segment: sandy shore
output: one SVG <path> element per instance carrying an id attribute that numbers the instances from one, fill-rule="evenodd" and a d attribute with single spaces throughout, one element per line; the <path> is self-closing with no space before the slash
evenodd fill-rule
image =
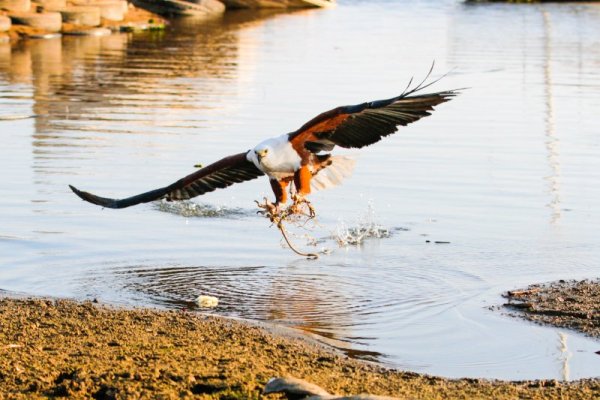
<path id="1" fill-rule="evenodd" d="M 506 292 L 505 297 L 510 301 L 504 305 L 513 311 L 512 315 L 524 318 L 534 322 L 577 330 L 593 337 L 600 337 L 600 280 L 567 281 L 561 280 L 553 283 L 531 285 L 527 288 Z"/>
<path id="2" fill-rule="evenodd" d="M 271 377 L 292 376 L 305 379 L 335 393 L 345 394 L 368 393 L 406 398 L 475 398 L 588 399 L 600 392 L 600 379 L 563 383 L 552 380 L 548 381 L 503 382 L 473 379 L 451 380 L 392 370 L 348 359 L 306 340 L 273 334 L 264 329 L 244 323 L 192 313 L 143 309 L 117 309 L 87 302 L 83 303 L 60 300 L 0 298 L 0 398 L 45 398 L 51 396 L 104 399 L 123 398 L 210 398 L 231 399 L 262 398 L 262 388 Z M 263 397 L 276 399 L 278 394 Z"/>

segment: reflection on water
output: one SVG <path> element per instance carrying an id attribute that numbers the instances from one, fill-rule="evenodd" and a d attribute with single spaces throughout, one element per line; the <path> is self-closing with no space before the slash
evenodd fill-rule
<path id="1" fill-rule="evenodd" d="M 564 332 L 559 332 L 559 349 L 561 353 L 560 358 L 562 362 L 561 375 L 562 373 L 562 380 L 566 381 L 570 381 L 570 374 L 569 361 L 572 355 L 568 348 L 567 341 L 568 337 Z"/>
<path id="2" fill-rule="evenodd" d="M 595 276 L 600 252 L 597 235 L 600 168 L 599 139 L 600 73 L 600 6 L 592 4 L 544 5 L 468 4 L 453 1 L 396 3 L 380 0 L 368 2 L 348 1 L 333 10 L 307 10 L 291 13 L 233 12 L 213 21 L 180 20 L 167 32 L 89 37 L 68 37 L 0 45 L 0 166 L 2 173 L 0 207 L 0 289 L 44 295 L 97 298 L 104 302 L 195 309 L 194 299 L 201 293 L 219 297 L 217 314 L 275 322 L 297 328 L 352 355 L 411 370 L 454 377 L 467 376 L 520 379 L 535 378 L 577 379 L 598 374 L 597 342 L 574 334 L 557 349 L 555 330 L 515 321 L 489 310 L 502 291 L 533 282 Z M 470 88 L 430 117 L 363 151 L 354 174 L 343 186 L 312 195 L 319 217 L 311 234 L 333 252 L 315 261 L 299 259 L 279 247 L 280 233 L 255 213 L 253 200 L 271 194 L 265 179 L 211 193 L 193 202 L 148 204 L 125 210 L 103 210 L 77 200 L 67 188 L 67 183 L 108 196 L 124 196 L 162 186 L 218 158 L 247 149 L 265 137 L 291 131 L 316 114 L 334 106 L 387 97 L 403 89 L 409 77 L 422 75 L 435 58 L 439 74 L 454 71 L 433 89 Z M 340 225 L 355 236 L 376 232 L 357 246 L 337 246 Z M 379 224 L 357 224 L 373 203 Z"/>
<path id="3" fill-rule="evenodd" d="M 198 21 L 179 21 L 176 26 L 182 34 L 172 35 L 161 32 L 135 35 L 121 34 L 99 37 L 67 37 L 48 40 L 22 41 L 6 54 L 7 66 L 2 72 L 7 81 L 14 84 L 32 84 L 33 111 L 36 115 L 36 144 L 41 146 L 58 138 L 54 136 L 64 131 L 88 131 L 149 133 L 157 129 L 198 128 L 203 126 L 203 118 L 188 115 L 190 110 L 202 110 L 193 100 L 214 96 L 214 92 L 227 92 L 229 86 L 235 86 L 235 80 L 243 79 L 243 70 L 238 69 L 238 61 L 252 56 L 239 51 L 239 29 L 260 21 L 262 16 L 243 12 L 221 21 L 198 25 Z M 222 104 L 206 105 L 210 109 Z M 87 139 L 82 133 L 80 139 Z"/>
<path id="4" fill-rule="evenodd" d="M 542 11 L 544 25 L 544 78 L 546 102 L 546 134 L 547 138 L 546 142 L 548 162 L 552 173 L 546 178 L 548 180 L 551 197 L 551 201 L 548 205 L 552 211 L 551 216 L 551 223 L 557 223 L 561 216 L 560 183 L 559 176 L 560 172 L 559 153 L 559 141 L 555 130 L 553 93 L 552 70 L 551 66 L 552 60 L 551 34 L 552 30 L 550 16 L 547 11 Z"/>

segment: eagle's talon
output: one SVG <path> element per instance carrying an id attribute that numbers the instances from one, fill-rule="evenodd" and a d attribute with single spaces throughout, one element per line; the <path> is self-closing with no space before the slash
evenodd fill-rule
<path id="1" fill-rule="evenodd" d="M 290 215 L 303 215 L 309 218 L 313 218 L 317 215 L 314 208 L 309 200 L 301 194 L 295 192 L 292 196 L 292 200 L 293 202 L 288 209 Z M 305 210 L 303 206 L 306 206 L 306 210 Z"/>
<path id="2" fill-rule="evenodd" d="M 255 200 L 255 202 L 260 209 L 256 213 L 268 218 L 272 223 L 277 224 L 284 219 L 287 215 L 281 208 L 280 203 L 273 203 L 271 202 L 265 197 L 262 203 Z"/>

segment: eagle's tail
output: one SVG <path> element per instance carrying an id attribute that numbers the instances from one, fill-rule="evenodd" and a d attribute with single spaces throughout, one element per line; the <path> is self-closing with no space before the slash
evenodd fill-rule
<path id="1" fill-rule="evenodd" d="M 356 161 L 354 158 L 346 156 L 332 156 L 328 158 L 327 166 L 316 173 L 311 180 L 311 189 L 314 191 L 326 189 L 341 184 L 343 179 L 348 177 L 352 174 Z"/>

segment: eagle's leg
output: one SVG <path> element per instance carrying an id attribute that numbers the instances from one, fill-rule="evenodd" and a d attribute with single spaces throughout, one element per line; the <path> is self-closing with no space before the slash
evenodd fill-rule
<path id="1" fill-rule="evenodd" d="M 303 197 L 311 193 L 310 182 L 312 175 L 307 165 L 302 165 L 294 174 L 294 183 L 296 188 L 296 192 L 299 197 Z"/>
<path id="2" fill-rule="evenodd" d="M 271 178 L 270 183 L 273 191 L 275 195 L 275 204 L 279 207 L 287 202 L 287 188 L 290 181 L 285 179 L 280 180 L 272 179 Z"/>
<path id="3" fill-rule="evenodd" d="M 290 209 L 293 214 L 301 213 L 301 208 L 304 203 L 307 207 L 309 212 L 309 217 L 314 217 L 315 213 L 314 209 L 310 203 L 305 197 L 307 195 L 311 193 L 310 181 L 312 177 L 312 174 L 307 165 L 303 165 L 300 169 L 295 172 L 294 177 L 294 182 L 296 189 L 296 193 L 292 197 L 293 203 Z"/>

